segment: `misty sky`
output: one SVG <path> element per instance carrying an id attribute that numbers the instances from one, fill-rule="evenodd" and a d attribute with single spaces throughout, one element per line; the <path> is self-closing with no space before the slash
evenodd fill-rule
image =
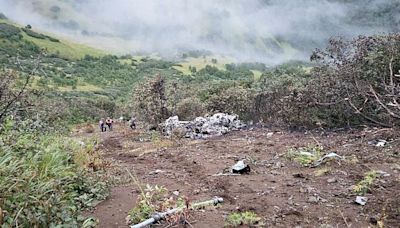
<path id="1" fill-rule="evenodd" d="M 361 4 L 339 3 L 349 1 L 343 0 L 111 0 L 0 0 L 0 11 L 13 20 L 22 24 L 31 24 L 34 28 L 55 33 L 102 48 L 116 50 L 122 53 L 133 53 L 137 52 L 158 53 L 165 56 L 175 56 L 179 51 L 207 49 L 217 53 L 233 56 L 242 61 L 250 60 L 271 63 L 275 63 L 290 59 L 298 59 L 307 58 L 312 48 L 323 45 L 333 35 L 343 35 L 350 36 L 391 31 L 384 23 L 377 22 L 369 25 L 354 23 L 354 13 L 358 10 L 374 10 L 391 0 L 366 0 L 367 4 Z"/>

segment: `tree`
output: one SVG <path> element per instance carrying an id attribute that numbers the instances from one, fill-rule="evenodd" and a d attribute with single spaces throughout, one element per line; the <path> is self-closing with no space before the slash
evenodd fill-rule
<path id="1" fill-rule="evenodd" d="M 400 124 L 400 78 L 397 74 L 400 69 L 400 34 L 391 34 L 389 35 L 361 36 L 351 41 L 347 41 L 341 38 L 332 39 L 326 50 L 316 50 L 310 59 L 321 64 L 316 70 L 317 80 L 315 80 L 313 86 L 316 88 L 308 87 L 315 92 L 315 102 L 321 104 L 334 105 L 342 108 L 344 112 L 349 111 L 356 114 L 363 119 L 375 124 L 388 127 Z"/>
<path id="2" fill-rule="evenodd" d="M 21 77 L 14 71 L 4 71 L 0 76 L 0 125 L 2 125 L 5 119 L 9 114 L 14 112 L 21 104 L 25 94 L 28 89 L 28 86 L 33 76 L 37 71 L 39 67 L 41 56 L 39 55 L 35 62 L 33 67 L 29 73 L 25 76 Z M 20 63 L 19 65 L 22 71 L 23 69 Z M 21 78 L 22 80 L 21 85 L 19 85 Z M 18 63 L 19 63 L 18 57 L 17 59 Z"/>

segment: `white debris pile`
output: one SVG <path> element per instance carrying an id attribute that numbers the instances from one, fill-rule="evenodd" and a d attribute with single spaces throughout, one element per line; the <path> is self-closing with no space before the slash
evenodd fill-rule
<path id="1" fill-rule="evenodd" d="M 195 139 L 199 139 L 222 135 L 234 130 L 238 130 L 243 128 L 246 126 L 239 119 L 237 115 L 231 115 L 224 113 L 217 113 L 210 117 L 198 117 L 191 121 L 180 121 L 178 117 L 174 116 L 167 119 L 161 126 L 165 135 L 172 135 L 175 131 L 183 133 L 184 137 L 189 138 Z"/>

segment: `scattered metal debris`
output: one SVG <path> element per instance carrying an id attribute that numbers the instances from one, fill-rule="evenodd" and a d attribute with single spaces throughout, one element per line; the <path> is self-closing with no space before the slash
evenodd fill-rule
<path id="1" fill-rule="evenodd" d="M 328 160 L 335 159 L 343 160 L 345 158 L 339 155 L 334 152 L 332 152 L 328 154 L 315 161 L 312 166 L 313 167 L 317 167 L 321 165 L 322 164 L 326 163 Z"/>
<path id="2" fill-rule="evenodd" d="M 165 173 L 165 171 L 158 169 L 154 171 L 152 171 L 148 174 L 150 175 L 154 175 L 162 173 Z"/>
<path id="3" fill-rule="evenodd" d="M 367 203 L 368 199 L 367 197 L 357 196 L 355 202 L 356 203 L 363 206 Z"/>
<path id="4" fill-rule="evenodd" d="M 235 174 L 246 174 L 250 172 L 250 166 L 246 164 L 245 164 L 243 160 L 238 161 L 234 166 L 232 166 L 231 172 Z"/>
<path id="5" fill-rule="evenodd" d="M 130 228 L 142 228 L 150 225 L 165 218 L 166 216 L 174 214 L 183 210 L 186 207 L 181 207 L 177 208 L 171 209 L 165 212 L 160 213 L 156 213 L 150 218 L 138 224 L 130 226 Z M 199 208 L 209 205 L 215 205 L 223 202 L 223 198 L 217 197 L 214 198 L 214 199 L 206 201 L 193 204 L 190 208 L 196 209 Z"/>
<path id="6" fill-rule="evenodd" d="M 164 123 L 160 125 L 163 130 L 163 133 L 168 136 L 172 135 L 175 131 L 179 131 L 183 133 L 184 137 L 188 138 L 197 139 L 201 139 L 208 138 L 212 136 L 217 136 L 225 134 L 233 130 L 238 130 L 244 128 L 246 125 L 242 123 L 239 119 L 237 115 L 231 115 L 224 113 L 217 113 L 210 117 L 198 117 L 191 121 L 180 121 L 178 116 L 174 116 L 167 119 Z"/>
<path id="7" fill-rule="evenodd" d="M 368 141 L 368 144 L 371 145 L 378 147 L 384 147 L 387 143 L 387 141 L 382 139 L 376 139 L 374 140 Z"/>

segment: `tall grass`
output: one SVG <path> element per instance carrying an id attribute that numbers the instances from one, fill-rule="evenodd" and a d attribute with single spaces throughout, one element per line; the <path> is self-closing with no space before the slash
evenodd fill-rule
<path id="1" fill-rule="evenodd" d="M 59 226 L 76 227 L 80 225 L 84 218 L 79 214 L 83 208 L 94 205 L 96 201 L 104 199 L 107 193 L 107 187 L 105 183 L 100 181 L 83 168 L 74 163 L 74 154 L 79 145 L 61 136 L 41 136 L 9 130 L 5 130 L 0 135 L 0 224 L 3 223 L 3 227 L 15 226 L 26 227 L 54 227 Z"/>

